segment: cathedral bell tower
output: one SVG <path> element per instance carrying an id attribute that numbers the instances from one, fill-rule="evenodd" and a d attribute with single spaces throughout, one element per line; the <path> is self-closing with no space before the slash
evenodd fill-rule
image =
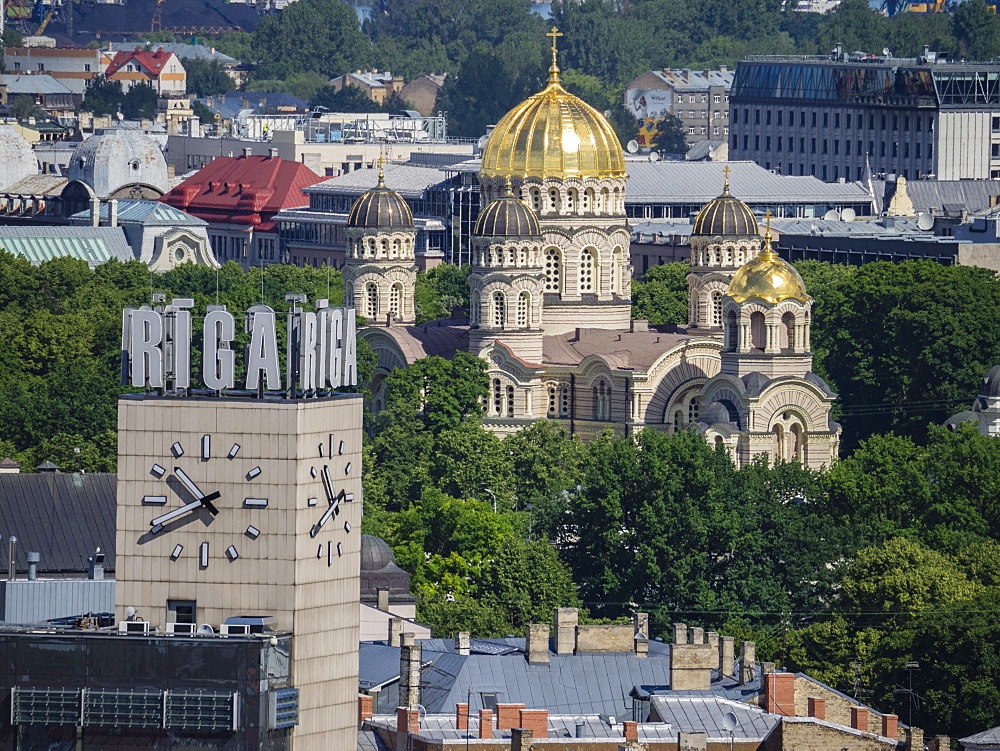
<path id="1" fill-rule="evenodd" d="M 542 246 L 543 240 L 538 218 L 534 211 L 512 194 L 509 178 L 499 198 L 488 204 L 480 214 L 472 235 L 472 268 L 469 276 L 470 294 L 470 351 L 478 355 L 496 340 L 508 346 L 517 356 L 530 362 L 542 362 L 542 304 L 545 281 Z"/>
<path id="2" fill-rule="evenodd" d="M 377 186 L 356 199 L 350 211 L 347 224 L 347 250 L 343 271 L 345 290 L 345 304 L 351 306 L 368 319 L 369 325 L 414 324 L 416 316 L 414 294 L 417 270 L 415 262 L 415 230 L 413 216 L 409 206 L 400 195 L 385 186 L 382 162 L 380 158 Z"/>
<path id="3" fill-rule="evenodd" d="M 721 336 L 723 327 L 723 300 L 729 289 L 730 281 L 741 267 L 752 260 L 760 250 L 761 242 L 758 223 L 749 207 L 729 192 L 729 166 L 724 168 L 725 178 L 722 194 L 704 206 L 699 212 L 693 225 L 691 239 L 691 271 L 687 277 L 689 288 L 689 331 L 696 335 Z"/>

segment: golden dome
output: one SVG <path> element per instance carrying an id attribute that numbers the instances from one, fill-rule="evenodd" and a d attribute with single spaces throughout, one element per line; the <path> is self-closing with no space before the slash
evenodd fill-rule
<path id="1" fill-rule="evenodd" d="M 755 258 L 737 270 L 730 282 L 728 295 L 740 304 L 751 298 L 761 298 L 773 304 L 785 299 L 795 299 L 804 303 L 811 299 L 806 292 L 804 283 L 798 271 L 790 264 L 778 256 L 772 248 L 769 228 L 761 251 Z"/>
<path id="2" fill-rule="evenodd" d="M 480 213 L 473 231 L 474 235 L 482 237 L 512 237 L 541 236 L 541 231 L 539 221 L 535 212 L 522 201 L 513 195 L 508 177 L 502 196 L 489 203 Z"/>
<path id="3" fill-rule="evenodd" d="M 759 226 L 751 210 L 745 203 L 731 195 L 729 191 L 729 166 L 723 170 L 726 175 L 722 194 L 702 207 L 695 220 L 692 231 L 692 236 L 732 236 L 759 235 Z"/>
<path id="4" fill-rule="evenodd" d="M 482 152 L 481 175 L 544 178 L 588 177 L 593 178 L 626 177 L 624 156 L 620 143 L 612 127 L 600 112 L 561 87 L 553 40 L 553 58 L 547 87 L 529 98 L 507 113 L 494 128 Z M 554 28 L 551 35 L 559 35 Z"/>
<path id="5" fill-rule="evenodd" d="M 380 159 L 377 187 L 361 195 L 353 204 L 348 217 L 347 226 L 351 228 L 380 229 L 412 229 L 414 225 L 412 211 L 404 199 L 397 193 L 387 188 L 384 182 L 384 174 Z"/>

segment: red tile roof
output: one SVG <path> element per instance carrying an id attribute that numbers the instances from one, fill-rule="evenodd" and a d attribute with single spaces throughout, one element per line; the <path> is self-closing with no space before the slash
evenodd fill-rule
<path id="1" fill-rule="evenodd" d="M 105 72 L 105 76 L 110 76 L 117 72 L 128 63 L 133 61 L 139 64 L 153 76 L 158 76 L 174 53 L 159 49 L 154 52 L 147 52 L 138 47 L 132 51 L 118 51 Z"/>
<path id="2" fill-rule="evenodd" d="M 245 225 L 261 230 L 273 229 L 273 216 L 282 209 L 306 206 L 310 200 L 301 190 L 324 179 L 302 164 L 273 157 L 247 156 L 218 158 L 174 188 L 159 200 L 211 223 Z"/>

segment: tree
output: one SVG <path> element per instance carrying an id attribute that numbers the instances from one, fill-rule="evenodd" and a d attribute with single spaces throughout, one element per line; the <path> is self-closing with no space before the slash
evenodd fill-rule
<path id="1" fill-rule="evenodd" d="M 952 15 L 952 34 L 956 40 L 959 54 L 963 57 L 979 60 L 989 60 L 1000 54 L 1000 17 L 981 0 L 963 0 Z"/>
<path id="2" fill-rule="evenodd" d="M 150 83 L 143 82 L 132 85 L 125 94 L 122 101 L 122 113 L 126 119 L 151 119 L 155 117 L 158 103 L 158 94 Z"/>
<path id="3" fill-rule="evenodd" d="M 450 264 L 440 264 L 426 272 L 418 272 L 414 296 L 418 323 L 450 317 L 454 308 L 467 309 L 469 300 L 468 267 L 460 267 Z"/>
<path id="4" fill-rule="evenodd" d="M 686 276 L 690 269 L 687 263 L 676 262 L 653 267 L 648 270 L 641 281 L 632 280 L 632 314 L 634 318 L 646 319 L 652 324 L 661 324 L 670 323 L 681 324 L 687 321 L 687 302 L 688 290 Z"/>
<path id="5" fill-rule="evenodd" d="M 19 95 L 15 97 L 10 105 L 10 111 L 13 116 L 22 121 L 37 115 L 39 111 L 32 97 L 27 95 Z"/>
<path id="6" fill-rule="evenodd" d="M 377 112 L 382 111 L 381 107 L 367 96 L 363 90 L 357 87 L 348 85 L 343 87 L 340 91 L 335 91 L 331 86 L 321 86 L 310 100 L 310 107 L 314 109 L 321 106 L 329 111 L 350 113 L 355 112 Z"/>
<path id="7" fill-rule="evenodd" d="M 687 149 L 684 132 L 681 121 L 673 115 L 667 115 L 657 121 L 655 134 L 650 145 L 659 152 L 672 155 L 680 155 L 686 153 Z"/>
<path id="8" fill-rule="evenodd" d="M 286 78 L 292 74 L 313 71 L 330 78 L 366 65 L 371 52 L 369 42 L 360 31 L 357 16 L 353 9 L 339 0 L 300 0 L 289 5 L 279 14 L 265 16 L 252 34 L 251 49 L 258 67 L 254 78 Z"/>
<path id="9" fill-rule="evenodd" d="M 114 114 L 124 102 L 124 92 L 120 81 L 107 79 L 103 76 L 98 76 L 87 82 L 84 98 L 80 106 L 82 110 L 91 112 L 98 116 Z"/>
<path id="10" fill-rule="evenodd" d="M 202 124 L 211 124 L 216 122 L 217 115 L 203 103 L 198 100 L 192 100 L 192 109 L 194 116 L 198 117 Z"/>
<path id="11" fill-rule="evenodd" d="M 223 93 L 235 89 L 235 83 L 220 62 L 213 60 L 190 59 L 185 61 L 184 65 L 187 75 L 187 89 L 189 93 L 193 93 L 198 97 L 205 97 Z"/>
<path id="12" fill-rule="evenodd" d="M 820 25 L 818 43 L 821 51 L 829 51 L 838 43 L 843 44 L 845 51 L 861 50 L 866 51 L 880 51 L 885 45 L 888 35 L 888 20 L 869 6 L 867 0 L 845 0 L 826 15 Z"/>

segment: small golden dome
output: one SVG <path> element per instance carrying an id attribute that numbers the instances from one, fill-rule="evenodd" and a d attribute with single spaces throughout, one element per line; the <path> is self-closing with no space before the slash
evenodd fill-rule
<path id="1" fill-rule="evenodd" d="M 479 215 L 474 229 L 473 234 L 482 237 L 512 237 L 541 236 L 541 231 L 539 221 L 535 212 L 512 193 L 508 177 L 502 196 L 487 205 Z"/>
<path id="2" fill-rule="evenodd" d="M 785 299 L 795 299 L 804 303 L 811 299 L 806 292 L 804 283 L 798 271 L 789 263 L 779 257 L 772 248 L 770 232 L 768 229 L 761 252 L 752 260 L 737 270 L 730 282 L 728 295 L 740 303 L 752 298 L 761 298 L 773 304 Z"/>
<path id="3" fill-rule="evenodd" d="M 384 182 L 384 174 L 380 160 L 377 187 L 361 195 L 353 204 L 348 217 L 347 226 L 351 228 L 380 229 L 412 229 L 414 225 L 412 211 L 404 199 L 397 193 L 387 188 Z"/>
<path id="4" fill-rule="evenodd" d="M 620 178 L 626 176 L 623 151 L 613 128 L 601 113 L 564 89 L 560 83 L 554 40 L 548 87 L 533 95 L 506 114 L 495 127 L 483 149 L 481 175 L 564 179 L 574 177 L 605 178 Z M 554 28 L 549 36 L 561 36 Z"/>
<path id="5" fill-rule="evenodd" d="M 695 220 L 692 231 L 692 236 L 734 236 L 759 235 L 759 226 L 751 210 L 745 203 L 731 195 L 729 191 L 729 166 L 723 170 L 726 175 L 722 194 L 701 208 Z"/>

